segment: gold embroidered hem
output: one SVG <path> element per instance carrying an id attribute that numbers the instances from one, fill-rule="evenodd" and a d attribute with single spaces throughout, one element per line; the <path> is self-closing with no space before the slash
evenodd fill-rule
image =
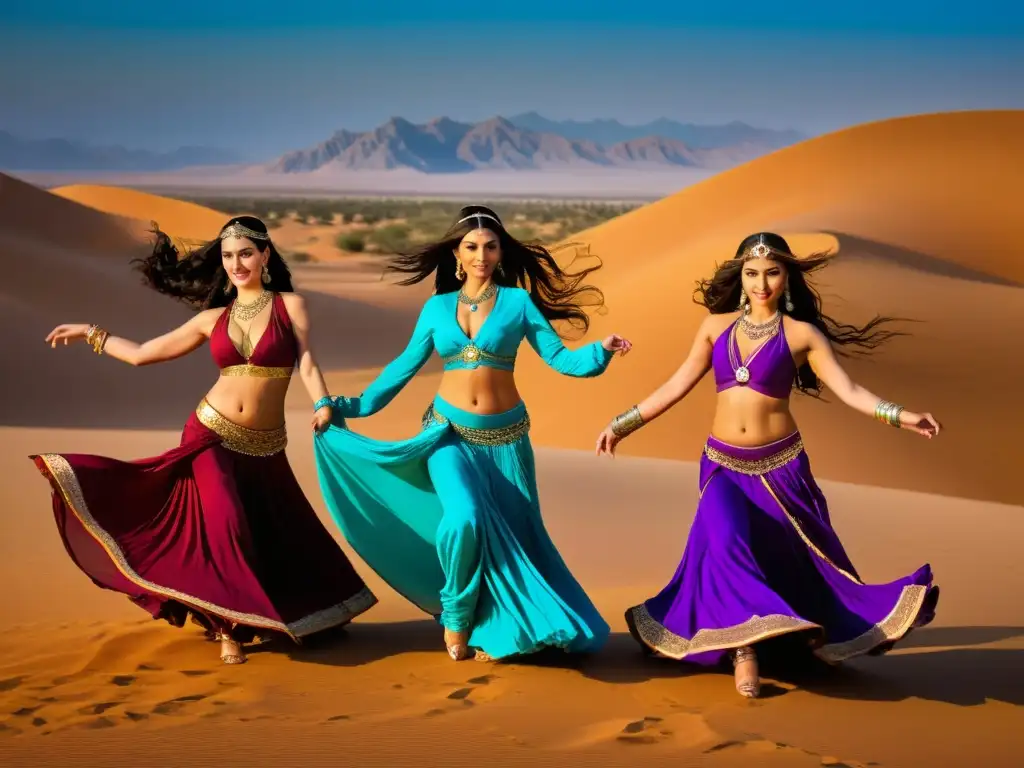
<path id="1" fill-rule="evenodd" d="M 50 478 L 66 504 L 89 534 L 101 545 L 116 568 L 129 581 L 148 592 L 174 600 L 189 608 L 212 614 L 244 625 L 275 630 L 286 634 L 294 639 L 350 621 L 373 606 L 378 600 L 367 587 L 340 603 L 289 623 L 257 615 L 235 611 L 174 589 L 157 584 L 142 577 L 132 568 L 114 538 L 100 526 L 90 512 L 79 482 L 72 468 L 65 458 L 58 454 L 40 454 L 39 458 L 44 462 Z"/>
<path id="2" fill-rule="evenodd" d="M 799 456 L 804 449 L 803 440 L 799 438 L 796 442 L 772 455 L 759 460 L 737 458 L 726 454 L 710 445 L 705 445 L 704 452 L 710 460 L 727 469 L 746 475 L 762 475 L 780 468 Z"/>
<path id="3" fill-rule="evenodd" d="M 290 379 L 293 374 L 293 367 L 274 367 L 260 366 L 248 364 L 241 364 L 227 367 L 220 369 L 220 376 L 237 377 L 272 378 L 275 379 Z"/>
<path id="4" fill-rule="evenodd" d="M 762 617 L 756 615 L 738 625 L 716 629 L 702 629 L 689 639 L 673 633 L 652 617 L 644 604 L 631 608 L 628 612 L 638 639 L 653 650 L 667 657 L 678 660 L 697 653 L 738 648 L 781 635 L 797 632 L 815 631 L 820 637 L 824 631 L 820 625 L 794 617 L 777 614 Z"/>
<path id="5" fill-rule="evenodd" d="M 432 424 L 448 424 L 464 440 L 469 444 L 491 447 L 510 444 L 516 442 L 528 433 L 531 427 L 531 422 L 529 414 L 525 414 L 519 421 L 505 427 L 485 428 L 471 428 L 456 424 L 437 412 L 431 403 L 422 417 L 422 426 L 426 428 Z"/>
<path id="6" fill-rule="evenodd" d="M 268 430 L 255 430 L 236 424 L 221 414 L 204 398 L 196 409 L 196 414 L 199 422 L 221 437 L 221 445 L 234 452 L 256 457 L 264 457 L 273 455 L 285 449 L 287 444 L 286 427 Z"/>
<path id="7" fill-rule="evenodd" d="M 838 643 L 825 644 L 814 651 L 820 658 L 831 663 L 835 663 L 864 654 L 886 643 L 898 641 L 910 630 L 917 619 L 929 591 L 929 587 L 922 585 L 909 585 L 903 588 L 899 599 L 893 609 L 883 620 L 861 635 L 850 640 Z"/>

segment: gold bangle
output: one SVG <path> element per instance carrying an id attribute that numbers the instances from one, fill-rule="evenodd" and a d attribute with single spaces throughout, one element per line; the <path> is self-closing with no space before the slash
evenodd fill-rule
<path id="1" fill-rule="evenodd" d="M 109 337 L 109 333 L 96 325 L 91 325 L 88 330 L 85 336 L 85 340 L 92 348 L 94 352 L 98 355 L 102 354 L 106 343 Z"/>
<path id="2" fill-rule="evenodd" d="M 614 418 L 611 423 L 611 430 L 617 437 L 622 438 L 634 432 L 644 425 L 644 421 L 637 405 L 634 406 Z"/>
<path id="3" fill-rule="evenodd" d="M 880 421 L 896 428 L 900 428 L 901 424 L 900 417 L 904 409 L 903 407 L 887 400 L 880 400 L 875 409 L 875 418 Z"/>

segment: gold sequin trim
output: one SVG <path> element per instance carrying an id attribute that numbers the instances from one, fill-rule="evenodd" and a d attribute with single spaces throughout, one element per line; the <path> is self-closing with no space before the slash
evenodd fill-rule
<path id="1" fill-rule="evenodd" d="M 205 426 L 220 436 L 224 447 L 234 452 L 257 457 L 266 457 L 285 450 L 287 443 L 286 427 L 268 430 L 253 430 L 234 423 L 221 414 L 203 398 L 196 410 L 197 419 Z"/>
<path id="2" fill-rule="evenodd" d="M 280 379 L 290 379 L 293 373 L 293 367 L 272 367 L 245 364 L 229 366 L 220 369 L 220 376 L 237 377 L 246 377 Z"/>
<path id="3" fill-rule="evenodd" d="M 814 650 L 815 654 L 827 662 L 835 663 L 864 654 L 885 643 L 901 639 L 912 627 L 919 615 L 929 588 L 923 585 L 910 585 L 903 588 L 899 599 L 890 613 L 880 622 L 864 633 L 853 639 L 839 643 L 826 644 Z"/>
<path id="4" fill-rule="evenodd" d="M 754 460 L 750 459 L 742 459 L 730 456 L 706 444 L 704 448 L 704 452 L 710 460 L 732 471 L 747 475 L 762 475 L 780 468 L 799 456 L 804 449 L 802 439 L 798 439 L 794 444 L 781 450 L 774 454 L 763 459 Z"/>
<path id="5" fill-rule="evenodd" d="M 187 606 L 242 624 L 276 630 L 297 638 L 350 621 L 376 604 L 377 599 L 369 589 L 365 587 L 345 601 L 302 618 L 288 624 L 262 616 L 234 611 L 177 590 L 159 585 L 143 578 L 133 570 L 113 537 L 100 527 L 91 514 L 74 471 L 66 459 L 58 454 L 41 454 L 41 458 L 68 508 L 72 511 L 86 530 L 104 549 L 117 569 L 130 581 L 145 590 L 177 601 Z"/>
<path id="6" fill-rule="evenodd" d="M 807 536 L 799 522 L 788 510 L 783 504 L 769 482 L 766 477 L 760 477 L 761 482 L 778 505 L 780 509 L 793 527 L 804 544 L 819 558 L 840 574 L 857 584 L 864 584 L 855 575 L 839 567 Z"/>
<path id="7" fill-rule="evenodd" d="M 470 344 L 463 347 L 459 352 L 454 355 L 443 357 L 442 360 L 445 365 L 456 362 L 467 364 L 471 364 L 483 362 L 488 362 L 511 365 L 515 363 L 515 357 L 504 356 L 492 354 L 485 351 L 473 344 Z"/>
<path id="8" fill-rule="evenodd" d="M 645 605 L 641 604 L 630 609 L 637 634 L 645 645 L 667 657 L 679 660 L 697 653 L 742 647 L 780 635 L 796 632 L 814 630 L 823 633 L 823 629 L 820 625 L 794 617 L 777 614 L 762 617 L 756 615 L 738 625 L 717 629 L 701 629 L 690 639 L 674 634 L 650 615 Z"/>
<path id="9" fill-rule="evenodd" d="M 513 443 L 527 435 L 531 427 L 530 415 L 526 413 L 521 420 L 511 425 L 504 427 L 484 429 L 466 427 L 456 424 L 434 410 L 433 403 L 427 409 L 422 418 L 422 425 L 425 429 L 433 424 L 447 424 L 469 444 L 494 447 Z"/>

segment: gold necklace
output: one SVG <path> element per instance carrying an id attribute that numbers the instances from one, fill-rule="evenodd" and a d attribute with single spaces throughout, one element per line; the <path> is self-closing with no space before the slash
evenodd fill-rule
<path id="1" fill-rule="evenodd" d="M 250 334 L 252 320 L 256 317 L 265 309 L 272 299 L 273 295 L 271 291 L 264 290 L 254 301 L 248 304 L 240 304 L 237 300 L 233 303 L 229 312 L 229 323 L 234 325 L 239 331 L 241 336 L 239 352 L 247 362 L 255 349 Z M 243 329 L 238 320 L 249 321 L 248 327 Z"/>
<path id="2" fill-rule="evenodd" d="M 231 314 L 232 318 L 245 322 L 254 319 L 270 302 L 273 295 L 272 291 L 263 290 L 251 303 L 245 304 L 236 299 L 231 308 Z"/>
<path id="3" fill-rule="evenodd" d="M 497 285 L 492 283 L 477 296 L 472 298 L 467 295 L 464 288 L 460 290 L 458 297 L 460 303 L 468 304 L 471 312 L 475 312 L 479 309 L 479 304 L 488 300 L 496 294 L 497 290 Z"/>

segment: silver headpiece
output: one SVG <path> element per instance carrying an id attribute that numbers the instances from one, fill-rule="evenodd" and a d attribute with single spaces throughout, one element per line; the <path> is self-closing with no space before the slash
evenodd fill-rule
<path id="1" fill-rule="evenodd" d="M 234 222 L 223 230 L 219 236 L 221 240 L 232 237 L 245 238 L 255 240 L 269 241 L 271 236 L 267 233 L 259 232 L 249 228 L 237 222 Z"/>
<path id="2" fill-rule="evenodd" d="M 490 214 L 481 212 L 472 214 L 461 219 L 456 222 L 457 225 L 475 218 L 483 220 L 485 218 L 490 219 L 497 223 L 499 227 L 502 227 L 500 220 L 496 217 Z M 479 228 L 486 228 L 481 220 Z"/>
<path id="3" fill-rule="evenodd" d="M 774 248 L 764 242 L 764 234 L 759 234 L 757 242 L 749 246 L 735 259 L 743 262 L 755 259 L 770 259 L 776 256 L 780 256 L 787 257 L 789 254 Z"/>

